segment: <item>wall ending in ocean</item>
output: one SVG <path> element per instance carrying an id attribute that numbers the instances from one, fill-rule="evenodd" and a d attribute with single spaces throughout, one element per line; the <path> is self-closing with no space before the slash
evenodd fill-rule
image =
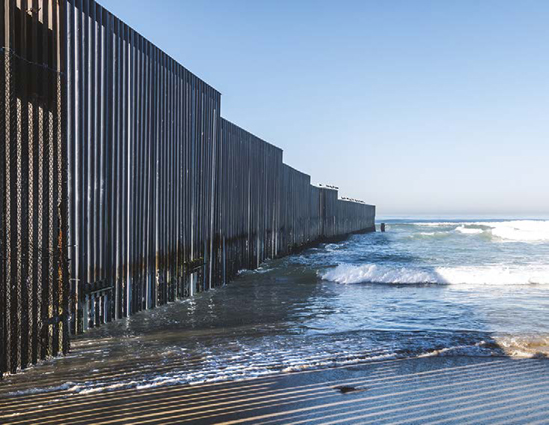
<path id="1" fill-rule="evenodd" d="M 7 134 L 5 150 L 0 150 L 0 184 L 7 198 L 0 206 L 1 255 L 0 274 L 0 371 L 16 371 L 51 355 L 67 351 L 71 334 L 227 283 L 243 268 L 254 269 L 267 259 L 283 256 L 318 242 L 374 229 L 375 207 L 351 200 L 341 200 L 334 188 L 312 186 L 309 176 L 283 163 L 283 151 L 219 116 L 222 95 L 93 0 L 38 0 L 38 8 L 26 8 L 27 1 L 8 0 L 0 4 L 0 21 L 7 24 L 0 38 L 4 62 L 0 82 L 0 96 L 8 107 L 1 111 L 0 133 Z M 23 67 L 28 78 L 18 78 L 17 67 Z"/>

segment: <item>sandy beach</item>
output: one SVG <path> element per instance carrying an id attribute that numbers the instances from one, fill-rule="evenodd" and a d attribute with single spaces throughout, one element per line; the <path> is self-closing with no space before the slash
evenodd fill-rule
<path id="1" fill-rule="evenodd" d="M 222 423 L 231 424 L 303 424 L 313 423 L 332 424 L 346 423 L 437 424 L 514 424 L 523 423 L 534 424 L 549 423 L 549 361 L 545 359 L 515 359 L 503 357 L 427 357 L 421 358 L 375 362 L 347 367 L 280 374 L 248 380 L 196 385 L 182 385 L 164 386 L 139 390 L 134 388 L 79 394 L 62 389 L 26 395 L 25 390 L 31 383 L 18 384 L 18 377 L 12 377 L 12 382 L 0 384 L 0 422 L 16 424 L 38 423 L 43 424 L 65 423 L 69 424 L 174 424 L 181 423 L 204 424 Z M 34 388 L 54 387 L 62 382 L 51 376 L 41 384 L 35 383 Z"/>

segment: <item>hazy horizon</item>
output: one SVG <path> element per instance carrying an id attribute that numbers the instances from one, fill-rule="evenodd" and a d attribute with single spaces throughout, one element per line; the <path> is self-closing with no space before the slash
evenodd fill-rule
<path id="1" fill-rule="evenodd" d="M 425 1 L 265 2 L 98 0 L 104 6 L 222 93 L 222 116 L 284 150 L 284 162 L 311 175 L 313 182 L 340 186 L 340 194 L 377 205 L 378 215 L 494 215 L 542 217 L 549 213 L 547 160 L 549 156 L 549 58 L 547 54 L 549 1 L 471 1 L 449 2 Z"/>

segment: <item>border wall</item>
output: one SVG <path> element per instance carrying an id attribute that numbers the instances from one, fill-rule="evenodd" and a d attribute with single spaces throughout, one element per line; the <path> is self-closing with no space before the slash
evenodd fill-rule
<path id="1" fill-rule="evenodd" d="M 71 274 L 75 279 L 71 304 L 72 331 L 77 334 L 89 327 L 207 289 L 213 285 L 212 267 L 204 267 L 187 280 L 188 271 L 211 262 L 213 241 L 219 204 L 215 196 L 217 167 L 220 145 L 220 94 L 99 5 L 93 1 L 71 0 L 68 4 L 67 104 L 68 112 L 70 250 Z"/>
<path id="2" fill-rule="evenodd" d="M 227 283 L 242 269 L 253 269 L 269 258 L 281 257 L 313 244 L 357 232 L 374 230 L 375 206 L 339 199 L 337 190 L 311 185 L 311 177 L 283 163 L 283 151 L 220 117 L 221 94 L 92 0 L 5 0 L 0 5 L 2 67 L 0 77 L 0 97 L 6 106 L 0 113 L 0 133 L 5 141 L 0 150 L 0 183 L 4 194 L 0 206 L 0 372 L 12 372 L 70 348 L 68 335 Z"/>

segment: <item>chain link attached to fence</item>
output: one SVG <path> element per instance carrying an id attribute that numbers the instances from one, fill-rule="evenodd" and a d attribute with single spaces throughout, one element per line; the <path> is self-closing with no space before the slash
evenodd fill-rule
<path id="1" fill-rule="evenodd" d="M 68 350 L 68 320 L 67 311 L 69 292 L 67 258 L 66 209 L 62 207 L 66 190 L 65 141 L 63 136 L 62 95 L 62 74 L 40 64 L 32 63 L 7 49 L 0 49 L 0 100 L 3 104 L 0 113 L 0 133 L 5 142 L 0 148 L 0 182 L 4 196 L 0 205 L 0 347 L 0 373 L 7 372 L 13 373 L 39 360 Z"/>

